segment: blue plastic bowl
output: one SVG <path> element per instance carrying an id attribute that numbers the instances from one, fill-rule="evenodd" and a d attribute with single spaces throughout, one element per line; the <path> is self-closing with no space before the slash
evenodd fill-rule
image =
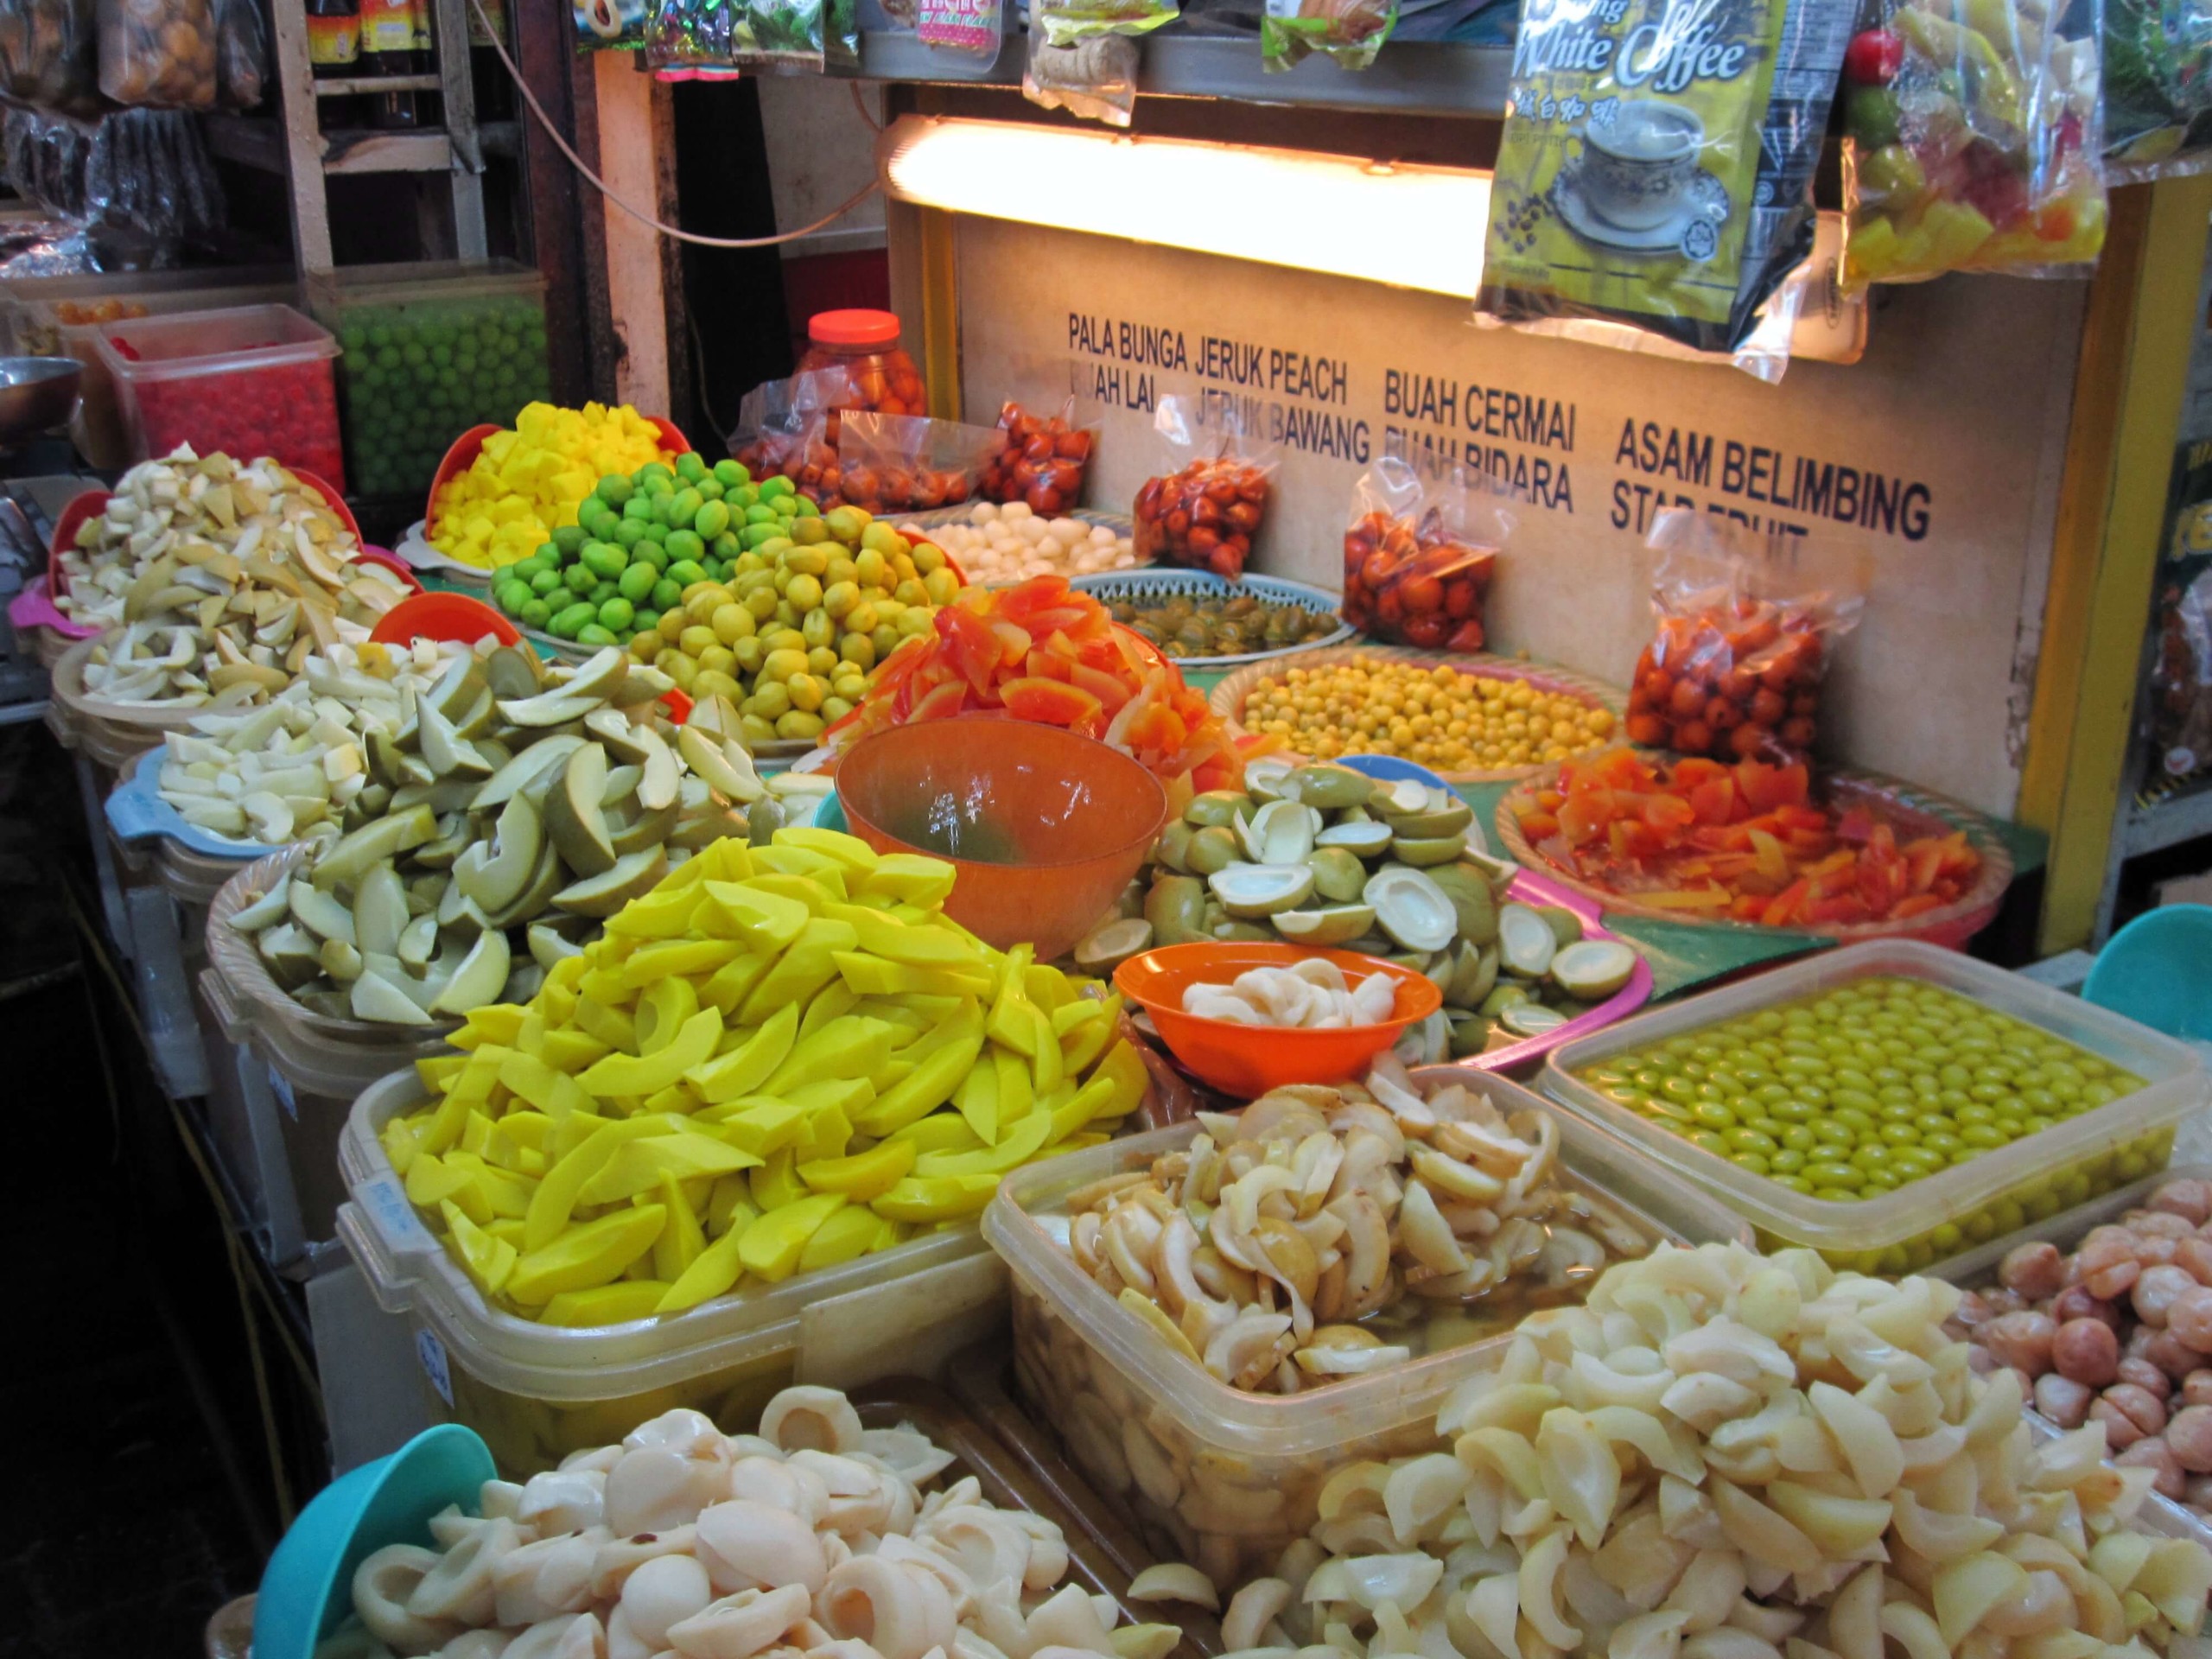
<path id="1" fill-rule="evenodd" d="M 1382 781 L 1414 780 L 1428 786 L 1450 790 L 1445 779 L 1430 769 L 1400 757 L 1373 754 L 1357 754 L 1341 758 L 1337 763 Z"/>
<path id="2" fill-rule="evenodd" d="M 473 1430 L 449 1423 L 428 1429 L 393 1453 L 352 1470 L 322 1490 L 300 1514 L 272 1554 L 259 1587 L 254 1618 L 252 1650 L 256 1659 L 309 1659 L 317 1643 L 340 1624 L 350 1609 L 350 1580 L 362 1560 L 393 1542 L 434 1546 L 427 1522 L 450 1503 L 474 1513 L 481 1485 L 497 1473 L 489 1449 Z"/>
<path id="3" fill-rule="evenodd" d="M 2197 904 L 2160 906 L 2138 918 L 2115 934 L 2096 957 L 2082 994 L 2085 1000 L 2176 1038 L 2212 1042 L 2212 908 Z"/>

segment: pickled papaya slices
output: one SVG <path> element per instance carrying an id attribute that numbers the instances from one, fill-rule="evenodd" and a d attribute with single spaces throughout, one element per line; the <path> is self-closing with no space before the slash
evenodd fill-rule
<path id="1" fill-rule="evenodd" d="M 1004 589 L 967 588 L 935 614 L 932 630 L 906 641 L 879 666 L 860 705 L 827 732 L 824 741 L 842 751 L 865 736 L 896 725 L 963 715 L 991 715 L 1055 725 L 1105 742 L 1133 758 L 1173 786 L 1181 780 L 1192 793 L 1236 786 L 1242 776 L 1243 758 L 1219 717 L 1146 640 L 1115 623 L 1103 606 L 1058 575 L 1044 575 Z"/>
<path id="2" fill-rule="evenodd" d="M 1807 766 L 1745 760 L 1731 766 L 1697 756 L 1656 765 L 1629 749 L 1615 749 L 1589 760 L 1561 762 L 1556 779 L 1517 794 L 1510 804 L 1522 833 L 1540 855 L 1571 875 L 1648 905 L 1681 912 L 1684 918 L 1818 929 L 1909 918 L 1955 904 L 1974 886 L 1982 861 L 1963 831 L 1901 839 L 1896 826 L 1862 805 L 1837 809 L 1815 799 Z"/>

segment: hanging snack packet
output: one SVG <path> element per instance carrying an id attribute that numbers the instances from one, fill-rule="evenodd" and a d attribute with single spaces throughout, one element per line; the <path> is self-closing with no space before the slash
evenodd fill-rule
<path id="1" fill-rule="evenodd" d="M 203 111 L 214 107 L 217 97 L 217 29 L 213 0 L 98 0 L 100 91 L 117 103 L 137 106 Z"/>
<path id="2" fill-rule="evenodd" d="M 1032 14 L 1032 29 L 1041 20 L 1048 43 L 1059 48 L 1104 35 L 1139 35 L 1176 20 L 1179 14 L 1177 0 L 1035 0 Z"/>
<path id="3" fill-rule="evenodd" d="M 817 499 L 824 508 L 841 501 L 876 514 L 923 512 L 964 502 L 975 495 L 976 485 L 1005 444 L 1001 429 L 918 416 L 849 410 L 842 414 L 836 450 L 838 469 L 831 499 Z"/>
<path id="4" fill-rule="evenodd" d="M 98 37 L 94 0 L 0 0 L 0 90 L 15 99 L 54 113 L 92 115 L 103 106 L 99 83 Z"/>
<path id="5" fill-rule="evenodd" d="M 819 73 L 824 65 L 825 0 L 658 0 L 648 6 L 644 29 L 644 48 L 652 67 L 726 67 L 777 73 Z"/>
<path id="6" fill-rule="evenodd" d="M 925 45 L 994 61 L 1002 46 L 1001 0 L 919 0 L 917 15 L 917 34 Z"/>
<path id="7" fill-rule="evenodd" d="M 2212 141 L 2212 0 L 2103 0 L 2101 58 L 2105 174 L 2107 183 L 2143 181 L 2202 166 Z"/>
<path id="8" fill-rule="evenodd" d="M 1516 521 L 1493 480 L 1458 462 L 1419 464 L 1395 455 L 1380 457 L 1356 483 L 1344 542 L 1343 618 L 1370 638 L 1433 650 L 1478 651 L 1484 646 L 1484 602 L 1497 559 Z"/>
<path id="9" fill-rule="evenodd" d="M 1132 38 L 1112 34 L 1093 35 L 1063 45 L 1052 45 L 1042 21 L 1042 4 L 1033 9 L 1028 29 L 1023 83 L 1024 98 L 1045 110 L 1065 109 L 1078 118 L 1096 120 L 1124 129 L 1131 123 L 1136 95 L 1138 48 Z"/>
<path id="10" fill-rule="evenodd" d="M 1395 26 L 1398 10 L 1396 0 L 1266 0 L 1260 24 L 1263 66 L 1269 72 L 1287 70 L 1310 52 L 1330 56 L 1342 69 L 1355 70 L 1368 68 Z"/>
<path id="11" fill-rule="evenodd" d="M 1802 550 L 1793 536 L 1762 537 L 1745 527 L 1690 510 L 1671 509 L 1656 518 L 1646 545 L 1660 554 L 1651 590 L 1656 635 L 1637 660 L 1630 695 L 1626 732 L 1631 743 L 1727 760 L 1750 758 L 1777 763 L 1806 760 L 1817 733 L 1818 691 L 1836 641 L 1858 625 L 1863 595 L 1830 590 L 1784 595 L 1793 581 L 1788 566 Z"/>
<path id="12" fill-rule="evenodd" d="M 2101 248 L 2107 212 L 2101 155 L 2096 1 L 1975 0 L 1954 10 L 1942 0 L 1882 0 L 1879 23 L 1853 38 L 1846 60 L 1845 200 L 1847 219 L 1846 278 L 1851 284 L 1921 278 L 1958 269 L 2033 273 L 2094 260 Z"/>
<path id="13" fill-rule="evenodd" d="M 1264 513 L 1273 475 L 1277 467 L 1274 448 L 1247 434 L 1233 421 L 1203 425 L 1200 409 L 1185 397 L 1163 397 L 1154 422 L 1173 472 L 1147 479 L 1135 500 L 1135 550 L 1141 562 L 1165 561 L 1197 568 L 1231 580 L 1242 575 Z"/>
<path id="14" fill-rule="evenodd" d="M 1761 307 L 1812 249 L 1811 180 L 1852 16 L 1850 5 L 1768 0 L 1524 0 L 1491 200 L 1478 311 L 1515 323 L 1560 318 L 1600 318 L 1631 323 L 1701 351 L 1732 352 L 1753 329 Z"/>
<path id="15" fill-rule="evenodd" d="M 994 503 L 1025 502 L 1039 518 L 1058 518 L 1080 504 L 1084 477 L 1099 429 L 1095 425 L 1078 429 L 1072 425 L 1075 399 L 1070 397 L 1058 414 L 1047 418 L 1032 414 L 1013 401 L 1004 404 L 998 425 L 1004 446 L 986 469 L 976 493 Z"/>

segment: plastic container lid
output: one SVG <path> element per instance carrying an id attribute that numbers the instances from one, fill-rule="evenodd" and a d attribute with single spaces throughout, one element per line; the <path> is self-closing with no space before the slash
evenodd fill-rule
<path id="1" fill-rule="evenodd" d="M 983 1235 L 1020 1283 L 1039 1296 L 1133 1387 L 1197 1440 L 1246 1458 L 1295 1458 L 1326 1451 L 1432 1415 L 1447 1392 L 1467 1376 L 1493 1368 L 1513 1338 L 1511 1330 L 1391 1369 L 1284 1395 L 1239 1392 L 1170 1350 L 1154 1330 L 1090 1278 L 1036 1217 L 1064 1210 L 1068 1193 L 1116 1173 L 1147 1168 L 1155 1157 L 1186 1147 L 1198 1131 L 1185 1122 L 1022 1167 L 1006 1176 L 983 1217 Z M 1569 1185 L 1621 1207 L 1647 1235 L 1687 1243 L 1749 1241 L 1741 1221 L 1668 1171 L 1505 1078 L 1462 1067 L 1443 1065 L 1414 1071 L 1417 1081 L 1459 1083 L 1507 1112 L 1550 1111 L 1560 1130 L 1560 1160 Z"/>
<path id="2" fill-rule="evenodd" d="M 471 299 L 507 299 L 527 296 L 541 302 L 548 284 L 542 270 L 506 257 L 481 261 L 433 261 L 383 264 L 310 273 L 305 283 L 308 307 L 319 313 L 328 307 L 341 310 L 354 306 L 406 306 Z"/>
<path id="3" fill-rule="evenodd" d="M 918 1273 L 982 1256 L 986 1249 L 974 1225 L 924 1234 L 899 1246 L 768 1286 L 718 1297 L 677 1316 L 594 1328 L 555 1327 L 493 1308 L 416 1216 L 378 1138 L 387 1120 L 426 1103 L 427 1092 L 410 1070 L 385 1077 L 361 1093 L 340 1143 L 340 1167 L 353 1198 L 338 1211 L 338 1234 L 363 1272 L 380 1307 L 420 1319 L 469 1372 L 493 1389 L 545 1401 L 595 1401 L 625 1397 L 786 1351 L 800 1344 L 802 1317 L 865 1319 L 886 1344 L 899 1341 L 899 1325 L 931 1322 L 930 1300 L 903 1282 Z M 884 1296 L 830 1308 L 830 1301 L 873 1289 Z"/>
<path id="4" fill-rule="evenodd" d="M 1920 1238 L 1943 1221 L 1961 1218 L 2027 1182 L 2173 1124 L 2204 1105 L 2212 1090 L 2203 1062 L 2185 1046 L 2128 1020 L 2021 976 L 1918 940 L 1880 940 L 1845 948 L 1640 1015 L 1553 1052 L 1541 1077 L 1541 1089 L 1567 1109 L 1675 1168 L 1769 1235 L 1853 1260 Z M 1876 1198 L 1850 1203 L 1819 1200 L 1739 1168 L 1609 1099 L 1572 1073 L 1642 1046 L 1865 978 L 1906 976 L 1950 989 L 2003 1014 L 2027 1021 L 2143 1078 L 2146 1086 L 2088 1112 Z"/>
<path id="5" fill-rule="evenodd" d="M 262 369 L 337 357 L 340 348 L 333 334 L 290 306 L 267 304 L 124 321 L 105 326 L 99 337 L 100 352 L 111 372 L 130 380 L 159 380 Z"/>
<path id="6" fill-rule="evenodd" d="M 902 328 L 896 314 L 877 309 L 853 308 L 816 313 L 808 320 L 809 340 L 818 344 L 843 346 L 880 346 L 897 343 Z"/>

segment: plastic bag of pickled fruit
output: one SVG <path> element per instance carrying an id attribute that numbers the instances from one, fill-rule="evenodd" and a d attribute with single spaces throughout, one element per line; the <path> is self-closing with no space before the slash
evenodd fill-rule
<path id="1" fill-rule="evenodd" d="M 1066 513 L 1079 504 L 1087 468 L 1099 432 L 1096 425 L 1075 426 L 1075 398 L 1069 397 L 1056 415 L 1039 416 L 1011 401 L 1004 404 L 997 427 L 1003 435 L 1003 447 L 986 467 L 976 492 L 982 499 L 1001 505 L 1021 500 L 1039 516 L 1052 517 Z"/>
<path id="2" fill-rule="evenodd" d="M 1764 536 L 1738 524 L 1691 510 L 1670 510 L 1656 518 L 1647 545 L 1659 554 L 1650 594 L 1656 632 L 1637 661 L 1628 706 L 1627 735 L 1633 744 L 1720 759 L 1758 759 L 1779 764 L 1808 759 L 1818 734 L 1819 690 L 1840 639 L 1858 625 L 1864 594 L 1838 588 L 1789 594 L 1803 550 L 1801 538 Z"/>
<path id="3" fill-rule="evenodd" d="M 837 443 L 837 477 L 833 495 L 821 502 L 825 507 L 842 502 L 875 514 L 924 511 L 964 502 L 976 494 L 977 483 L 1004 446 L 1002 430 L 921 416 L 849 410 L 843 413 Z"/>
<path id="4" fill-rule="evenodd" d="M 1434 650 L 1479 651 L 1484 644 L 1484 603 L 1497 560 L 1516 522 L 1504 486 L 1459 462 L 1418 461 L 1385 455 L 1356 482 L 1344 543 L 1343 617 L 1370 638 Z"/>
<path id="5" fill-rule="evenodd" d="M 830 425 L 835 411 L 850 403 L 854 394 L 849 373 L 842 365 L 798 373 L 786 379 L 762 383 L 746 394 L 729 442 L 731 456 L 747 467 L 755 480 L 780 475 L 799 481 L 811 449 L 817 452 L 816 464 L 835 465 L 838 432 Z M 804 492 L 823 505 L 815 489 L 808 486 Z"/>
<path id="6" fill-rule="evenodd" d="M 1275 448 L 1219 404 L 1171 396 L 1161 398 L 1154 424 L 1169 470 L 1147 479 L 1137 493 L 1134 508 L 1135 550 L 1141 561 L 1160 561 L 1201 569 L 1232 581 L 1243 574 L 1262 519 L 1278 461 Z"/>

